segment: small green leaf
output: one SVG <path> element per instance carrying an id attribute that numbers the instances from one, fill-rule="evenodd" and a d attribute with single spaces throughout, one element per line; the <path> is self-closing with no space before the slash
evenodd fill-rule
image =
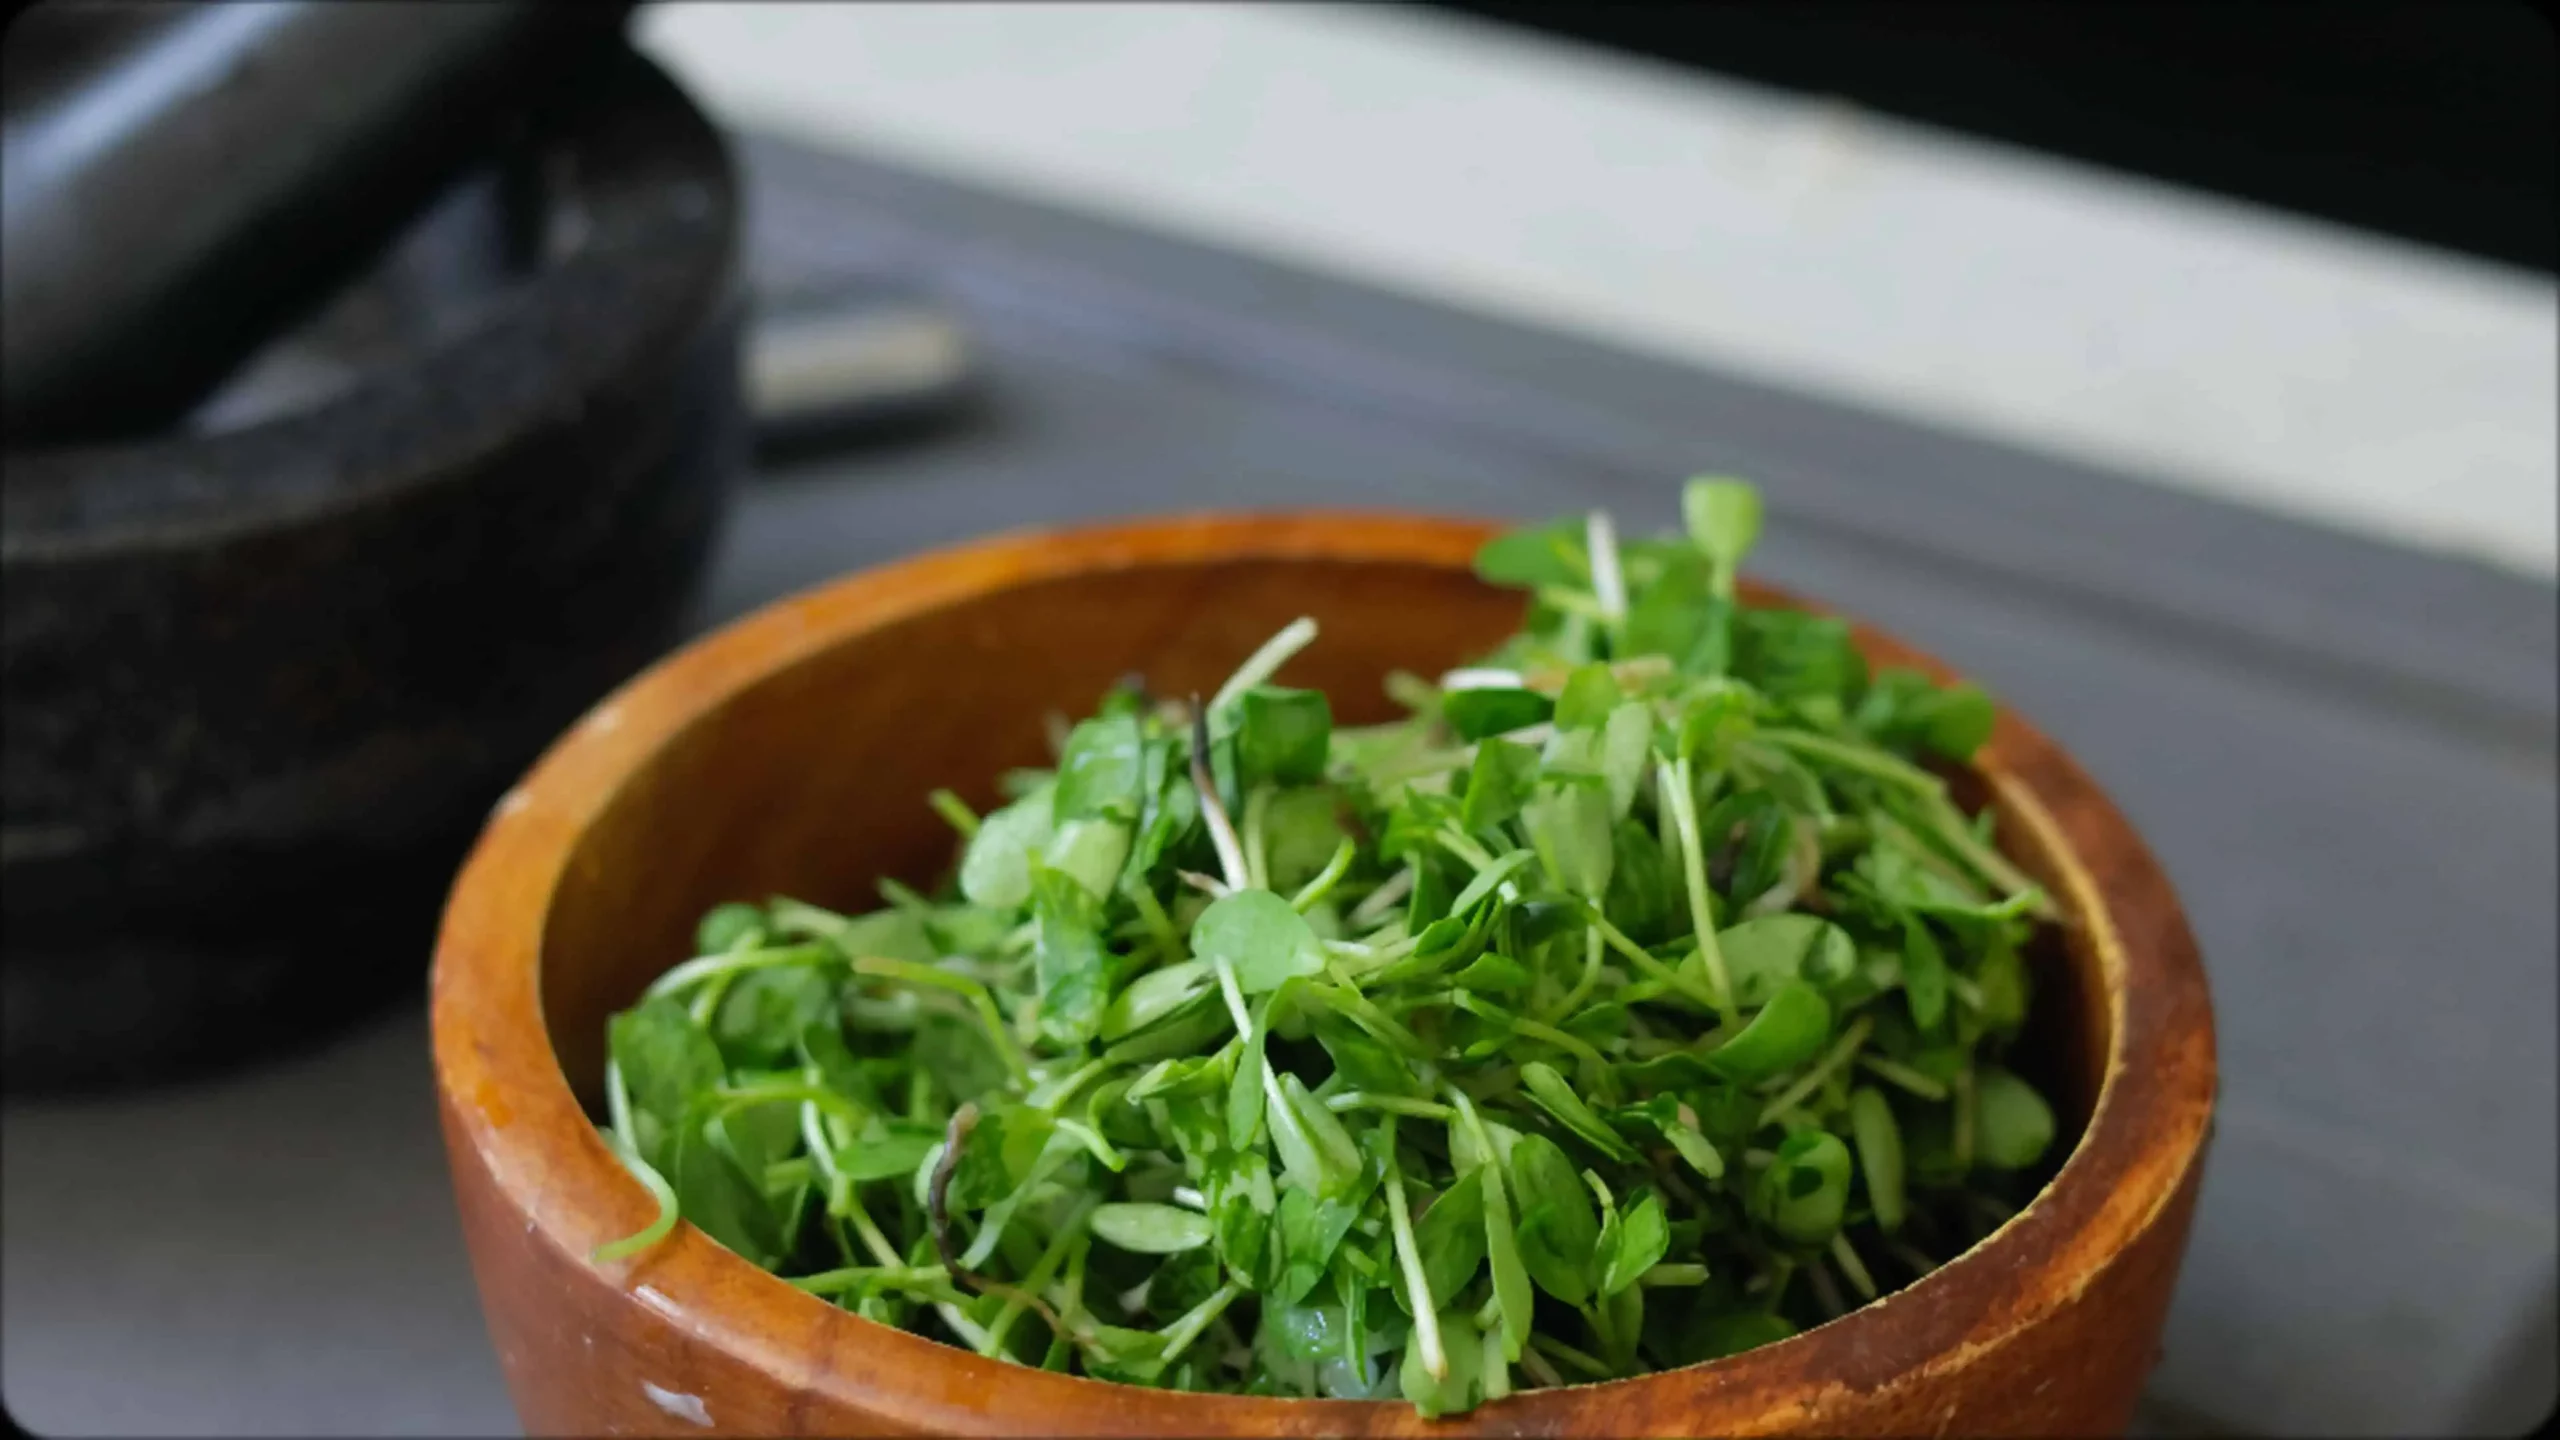
<path id="1" fill-rule="evenodd" d="M 1438 1329 L 1444 1353 L 1445 1376 L 1433 1379 L 1423 1356 L 1419 1327 L 1408 1344 L 1398 1374 L 1403 1395 L 1425 1419 L 1471 1410 L 1481 1399 L 1483 1341 L 1471 1315 L 1453 1309 L 1438 1316 Z"/>
<path id="2" fill-rule="evenodd" d="M 1495 537 L 1480 548 L 1473 563 L 1476 575 L 1490 584 L 1522 588 L 1580 583 L 1589 573 L 1585 552 L 1585 524 L 1579 516 L 1537 527 L 1516 529 Z"/>
<path id="3" fill-rule="evenodd" d="M 1170 1205 L 1151 1203 L 1107 1203 L 1094 1208 L 1090 1223 L 1096 1236 L 1121 1249 L 1137 1253 L 1167 1255 L 1206 1246 L 1213 1241 L 1215 1229 L 1208 1215 Z"/>
<path id="4" fill-rule="evenodd" d="M 608 1051 L 633 1101 L 635 1117 L 647 1116 L 635 1138 L 643 1159 L 663 1174 L 671 1171 L 673 1143 L 695 1096 L 718 1086 L 725 1077 L 725 1062 L 714 1040 L 692 1022 L 684 1002 L 662 995 L 612 1017 L 608 1024 Z"/>
<path id="5" fill-rule="evenodd" d="M 1205 1243 L 1169 1254 L 1149 1279 L 1146 1295 L 1147 1310 L 1152 1317 L 1171 1322 L 1210 1300 L 1225 1280 L 1215 1249 Z M 1205 1222 L 1207 1217 L 1193 1216 Z"/>
<path id="6" fill-rule="evenodd" d="M 1731 570 L 1753 548 L 1761 531 L 1763 511 L 1758 491 L 1746 482 L 1703 477 L 1689 481 L 1683 492 L 1683 519 L 1692 542 L 1721 571 Z"/>
<path id="7" fill-rule="evenodd" d="M 1878 744 L 1909 754 L 1924 749 L 1960 762 L 1970 761 L 1994 728 L 1997 711 L 1987 695 L 1969 682 L 1940 688 L 1917 671 L 1897 667 L 1877 672 L 1853 715 L 1858 729 Z"/>
<path id="8" fill-rule="evenodd" d="M 851 918 L 791 899 L 779 896 L 771 904 L 768 911 L 775 929 L 784 935 L 824 940 L 848 957 L 882 957 L 930 964 L 937 956 L 920 916 L 900 909 L 882 910 Z"/>
<path id="9" fill-rule="evenodd" d="M 1878 1227 L 1889 1233 L 1899 1230 L 1906 1212 L 1903 1156 L 1900 1132 L 1888 1101 L 1877 1089 L 1861 1086 L 1852 1093 L 1850 1107 L 1851 1130 L 1866 1191 Z"/>
<path id="10" fill-rule="evenodd" d="M 1687 1164 L 1711 1181 L 1721 1179 L 1724 1172 L 1724 1163 L 1720 1154 L 1703 1135 L 1688 1126 L 1675 1124 L 1663 1130 L 1664 1137 Z"/>
<path id="11" fill-rule="evenodd" d="M 817 1082 L 853 1100 L 867 1110 L 882 1109 L 877 1090 L 844 1041 L 840 1018 L 833 1013 L 805 1024 L 797 1038 L 798 1055 L 802 1066 L 817 1070 Z"/>
<path id="12" fill-rule="evenodd" d="M 2051 1145 L 2056 1131 L 2056 1121 L 2050 1106 L 2032 1086 L 2005 1068 L 1985 1064 L 1977 1070 L 1974 1085 L 1975 1157 L 1984 1167 L 2002 1170 L 2021 1170 L 2034 1165 Z"/>
<path id="13" fill-rule="evenodd" d="M 1611 879 L 1601 909 L 1621 931 L 1641 945 L 1657 945 L 1667 939 L 1675 914 L 1685 916 L 1685 903 L 1679 897 L 1676 863 L 1669 861 L 1651 828 L 1629 818 L 1618 823 L 1613 830 Z"/>
<path id="14" fill-rule="evenodd" d="M 1126 1087 L 1125 1098 L 1132 1102 L 1141 1102 L 1151 1097 L 1203 1099 L 1224 1093 L 1230 1057 L 1222 1053 L 1159 1061 Z"/>
<path id="15" fill-rule="evenodd" d="M 1605 720 L 1597 758 L 1598 767 L 1607 788 L 1612 821 L 1627 819 L 1642 778 L 1651 763 L 1654 720 L 1652 706 L 1640 701 L 1630 701 L 1612 709 Z"/>
<path id="16" fill-rule="evenodd" d="M 1514 1141 L 1508 1163 L 1510 1191 L 1519 1219 L 1519 1252 L 1524 1266 L 1539 1288 L 1572 1306 L 1590 1299 L 1599 1222 L 1592 1197 L 1564 1150 L 1543 1136 L 1527 1132 Z"/>
<path id="17" fill-rule="evenodd" d="M 696 955 L 724 954 L 737 947 L 746 937 L 763 929 L 767 923 L 764 913 L 758 906 L 737 902 L 718 905 L 706 914 L 696 929 L 695 950 Z"/>
<path id="18" fill-rule="evenodd" d="M 1558 888 L 1596 900 L 1607 892 L 1613 860 L 1610 794 L 1594 769 L 1582 769 L 1577 773 L 1559 773 L 1559 762 L 1572 767 L 1596 760 L 1597 732 L 1559 732 L 1548 754 L 1546 771 L 1520 818 L 1541 862 Z"/>
<path id="19" fill-rule="evenodd" d="M 1119 991 L 1105 1008 L 1097 1035 L 1104 1041 L 1117 1040 L 1157 1022 L 1185 1004 L 1208 993 L 1217 983 L 1207 961 L 1194 960 L 1168 965 L 1141 976 Z"/>
<path id="20" fill-rule="evenodd" d="M 1333 1061 L 1336 1070 L 1351 1087 L 1366 1092 L 1394 1095 L 1419 1093 L 1423 1087 L 1411 1064 L 1350 1020 L 1330 1010 L 1314 1019 L 1314 1035 Z"/>
<path id="21" fill-rule="evenodd" d="M 1631 1286 L 1667 1253 L 1670 1238 L 1667 1219 L 1659 1196 L 1649 1189 L 1637 1197 L 1632 1205 L 1615 1218 L 1614 1234 L 1604 1244 L 1599 1294 L 1610 1297 Z"/>
<path id="22" fill-rule="evenodd" d="M 1931 719 L 1926 744 L 1938 753 L 1959 762 L 1970 762 L 1983 744 L 1988 742 L 1996 723 L 1996 710 L 1988 696 L 1975 686 L 1965 682 L 1941 691 L 1940 705 Z"/>
<path id="23" fill-rule="evenodd" d="M 1164 1019 L 1109 1044 L 1101 1057 L 1111 1065 L 1143 1064 L 1192 1053 L 1230 1032 L 1231 1020 L 1214 996 L 1205 993 L 1179 1006 Z"/>
<path id="24" fill-rule="evenodd" d="M 1856 945 L 1840 927 L 1818 915 L 1790 912 L 1753 918 L 1718 931 L 1718 946 L 1740 1003 L 1747 1008 L 1765 1005 L 1781 985 L 1798 980 L 1823 989 L 1848 978 L 1857 967 Z"/>
<path id="25" fill-rule="evenodd" d="M 1701 816 L 1699 823 L 1702 842 L 1724 872 L 1717 879 L 1718 886 L 1739 905 L 1755 900 L 1785 878 L 1790 849 L 1794 841 L 1794 822 L 1787 808 L 1768 789 L 1754 788 L 1729 793 Z"/>
<path id="26" fill-rule="evenodd" d="M 857 1138 L 852 1145 L 840 1148 L 836 1154 L 837 1167 L 843 1174 L 858 1183 L 913 1175 L 924 1159 L 942 1139 L 939 1131 L 930 1127 L 886 1126 Z"/>
<path id="27" fill-rule="evenodd" d="M 1241 1280 L 1258 1284 L 1270 1241 L 1272 1217 L 1261 1208 L 1262 1203 L 1277 1203 L 1261 1155 L 1249 1154 L 1239 1159 L 1237 1173 L 1219 1192 L 1213 1212 L 1218 1253 L 1222 1262 Z"/>
<path id="28" fill-rule="evenodd" d="M 1633 597 L 1620 644 L 1622 657 L 1656 654 L 1683 661 L 1697 650 L 1710 620 L 1708 571 L 1695 555 L 1684 555 L 1667 564 L 1659 577 Z"/>
<path id="29" fill-rule="evenodd" d="M 1108 993 L 1110 961 L 1100 934 L 1101 910 L 1099 899 L 1076 878 L 1041 865 L 1033 870 L 1033 911 L 1037 929 L 1035 961 L 1040 991 L 1039 1027 L 1043 1035 L 1061 1045 L 1078 1045 L 1094 1039 L 1099 1029 Z"/>
<path id="30" fill-rule="evenodd" d="M 1797 1129 L 1780 1146 L 1772 1163 L 1762 1171 L 1752 1193 L 1763 1220 L 1781 1236 L 1800 1245 L 1820 1245 L 1838 1232 L 1845 1213 L 1853 1164 L 1847 1145 L 1825 1130 Z"/>
<path id="31" fill-rule="evenodd" d="M 1609 1158 L 1630 1163 L 1637 1157 L 1623 1139 L 1580 1099 L 1558 1071 L 1543 1062 L 1533 1061 L 1521 1067 L 1521 1080 L 1529 1095 L 1556 1120 Z"/>
<path id="32" fill-rule="evenodd" d="M 1535 978 L 1529 970 L 1518 962 L 1489 950 L 1451 978 L 1451 984 L 1469 992 L 1499 994 L 1519 991 L 1529 986 Z"/>
<path id="33" fill-rule="evenodd" d="M 1831 1039 L 1831 1007 L 1818 990 L 1798 980 L 1783 983 L 1741 1031 L 1705 1056 L 1707 1067 L 1728 1079 L 1748 1083 L 1789 1070 L 1815 1057 Z"/>
<path id="34" fill-rule="evenodd" d="M 1718 680 L 1691 694 L 1684 707 L 1678 728 L 1677 756 L 1692 759 L 1700 769 L 1712 772 L 1730 769 L 1732 753 L 1757 727 L 1763 703 L 1750 687 L 1728 680 Z"/>
<path id="35" fill-rule="evenodd" d="M 985 1111 L 962 1143 L 960 1157 L 954 1164 L 948 1195 L 951 1207 L 963 1211 L 982 1210 L 1016 1191 L 1028 1180 L 1055 1130 L 1054 1118 L 1036 1106 L 1004 1105 Z"/>
<path id="36" fill-rule="evenodd" d="M 1252 1146 L 1258 1138 L 1264 1114 L 1265 1095 L 1262 1080 L 1265 1067 L 1265 1034 L 1259 1024 L 1243 1043 L 1227 1086 L 1224 1113 L 1227 1147 L 1240 1152 Z"/>
<path id="37" fill-rule="evenodd" d="M 1340 796 L 1326 786 L 1306 786 L 1277 792 L 1270 800 L 1263 823 L 1268 860 L 1269 889 L 1290 893 L 1325 869 L 1338 846 L 1347 838 L 1337 814 Z"/>
<path id="38" fill-rule="evenodd" d="M 1473 1279 L 1485 1256 L 1485 1203 L 1480 1174 L 1471 1170 L 1440 1195 L 1414 1226 L 1415 1246 L 1431 1297 L 1437 1307 L 1454 1304 L 1460 1291 Z M 1397 1302 L 1411 1313 L 1411 1297 L 1399 1286 L 1396 1293 Z"/>
<path id="39" fill-rule="evenodd" d="M 1246 691 L 1240 701 L 1236 752 L 1242 783 L 1248 786 L 1266 781 L 1296 785 L 1321 778 L 1325 770 L 1332 725 L 1330 706 L 1322 691 L 1262 685 Z"/>
<path id="40" fill-rule="evenodd" d="M 2028 976 L 2014 945 L 1995 941 L 1983 955 L 1974 978 L 1981 994 L 1981 1019 L 1987 1031 L 2004 1036 L 2014 1033 L 2025 1021 L 2028 1010 Z"/>
<path id="41" fill-rule="evenodd" d="M 1074 727 L 1061 754 L 1054 794 L 1053 820 L 1058 823 L 1090 818 L 1130 822 L 1136 819 L 1143 795 L 1142 741 L 1137 717 L 1123 713 L 1089 719 Z"/>
<path id="42" fill-rule="evenodd" d="M 1477 741 L 1476 754 L 1468 778 L 1462 822 L 1468 831 L 1483 831 L 1517 816 L 1533 785 L 1539 765 L 1538 752 L 1527 746 L 1492 736 Z"/>
<path id="43" fill-rule="evenodd" d="M 1211 903 L 1193 925 L 1190 942 L 1195 955 L 1213 964 L 1223 961 L 1233 968 L 1239 987 L 1248 995 L 1271 991 L 1292 977 L 1320 974 L 1324 967 L 1322 944 L 1306 921 L 1285 899 L 1269 891 L 1247 890 L 1227 895 Z"/>
<path id="44" fill-rule="evenodd" d="M 678 1127 L 669 1179 L 678 1200 L 679 1214 L 720 1244 L 761 1267 L 770 1268 L 780 1257 L 783 1241 L 779 1217 L 756 1182 L 707 1137 L 705 1124 L 693 1120 Z"/>
<path id="45" fill-rule="evenodd" d="M 837 1003 L 836 980 L 810 964 L 764 968 L 739 975 L 722 996 L 711 1022 L 711 1036 L 729 1065 L 766 1069 L 783 1063 L 793 1054 L 799 1034 L 809 1023 L 833 1016 Z"/>
<path id="46" fill-rule="evenodd" d="M 1278 1195 L 1271 1242 L 1282 1263 L 1278 1283 L 1271 1288 L 1272 1296 L 1284 1304 L 1296 1304 L 1321 1280 L 1346 1235 L 1360 1216 L 1374 1182 L 1374 1169 L 1363 1167 L 1363 1183 L 1337 1198 L 1320 1198 L 1307 1188 L 1285 1188 Z"/>
<path id="47" fill-rule="evenodd" d="M 1130 849 L 1131 832 L 1128 825 L 1109 819 L 1075 819 L 1058 824 L 1041 853 L 1041 864 L 1071 877 L 1097 900 L 1109 897 Z"/>
<path id="48" fill-rule="evenodd" d="M 1776 700 L 1830 726 L 1840 723 L 1844 700 L 1859 695 L 1865 684 L 1866 666 L 1848 623 L 1836 618 L 1791 610 L 1746 608 L 1735 613 L 1733 673 Z M 1807 711 L 1808 702 L 1822 702 Z"/>
<path id="49" fill-rule="evenodd" d="M 1559 730 L 1574 730 L 1600 727 L 1619 703 L 1623 694 L 1609 666 L 1605 663 L 1593 662 L 1576 667 L 1568 676 L 1555 705 L 1553 720 Z"/>
<path id="50" fill-rule="evenodd" d="M 1480 687 L 1449 691 L 1443 698 L 1443 715 L 1452 730 L 1464 741 L 1477 741 L 1550 720 L 1554 712 L 1554 702 L 1544 695 L 1526 688 Z"/>
<path id="51" fill-rule="evenodd" d="M 1319 1164 L 1318 1195 L 1331 1199 L 1347 1193 L 1360 1182 L 1363 1170 L 1360 1149 L 1338 1117 L 1320 1101 L 1315 1100 L 1295 1073 L 1281 1072 L 1277 1078 L 1280 1092 L 1302 1131 L 1311 1142 Z"/>
<path id="52" fill-rule="evenodd" d="M 1015 909 L 1027 903 L 1031 894 L 1030 862 L 1048 844 L 1053 828 L 1051 792 L 1042 789 L 986 816 L 964 855 L 959 878 L 961 889 L 971 903 L 998 909 Z"/>
<path id="53" fill-rule="evenodd" d="M 1512 851 L 1496 859 L 1494 863 L 1477 872 L 1466 887 L 1449 903 L 1449 914 L 1453 917 L 1464 917 L 1477 905 L 1493 894 L 1502 883 L 1534 861 L 1536 857 L 1529 851 Z"/>
<path id="54" fill-rule="evenodd" d="M 1612 1113 L 1611 1118 L 1624 1129 L 1640 1124 L 1655 1131 L 1695 1170 L 1710 1181 L 1721 1180 L 1725 1172 L 1723 1157 L 1690 1119 L 1683 1119 L 1684 1105 L 1677 1095 L 1657 1094 L 1643 1105 L 1623 1107 Z"/>

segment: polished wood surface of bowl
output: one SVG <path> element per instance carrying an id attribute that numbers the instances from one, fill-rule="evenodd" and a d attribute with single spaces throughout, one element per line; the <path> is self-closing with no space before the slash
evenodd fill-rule
<path id="1" fill-rule="evenodd" d="M 1160 693 L 1207 692 L 1277 627 L 1307 613 L 1323 630 L 1281 678 L 1327 690 L 1345 724 L 1392 718 L 1378 682 L 1392 668 L 1437 674 L 1517 627 L 1521 598 L 1474 580 L 1467 562 L 1492 527 L 1477 522 L 1372 514 L 1265 514 L 1156 520 L 998 537 L 869 571 L 770 606 L 665 660 L 595 708 L 503 799 L 456 884 L 436 955 L 432 1020 L 442 1119 L 483 1308 L 522 1420 L 534 1434 L 982 1433 L 1027 1435 L 1464 1434 L 2056 1434 L 2119 1432 L 2152 1365 L 2199 1183 L 2216 1079 L 2205 977 L 2177 900 L 2147 848 L 2073 760 L 2006 712 L 1963 788 L 1998 810 L 2004 849 L 2058 898 L 2068 920 L 2037 961 L 2039 1066 L 2078 1142 L 2052 1185 L 1991 1238 L 1918 1283 L 1798 1337 L 1730 1359 L 1644 1378 L 1516 1395 L 1451 1420 L 1425 1421 L 1404 1404 L 1205 1396 L 1126 1387 L 1012 1366 L 858 1318 L 757 1269 L 688 1225 L 638 1257 L 596 1265 L 588 1252 L 647 1223 L 655 1206 L 594 1130 L 605 1018 L 689 950 L 694 921 L 715 902 L 780 894 L 868 910 L 880 874 L 929 883 L 952 858 L 950 832 L 922 800 L 938 784 L 985 805 L 1004 767 L 1046 763 L 1042 715 L 1084 713 L 1117 677 L 1139 670 Z M 1863 627 L 1869 661 L 1945 668 Z"/>

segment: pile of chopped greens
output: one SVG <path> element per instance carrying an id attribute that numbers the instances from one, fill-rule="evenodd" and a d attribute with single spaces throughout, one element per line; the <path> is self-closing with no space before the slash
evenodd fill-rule
<path id="1" fill-rule="evenodd" d="M 685 1218 L 737 1253 L 858 1314 L 1027 1365 L 1164 1388 L 1287 1396 L 1401 1397 L 1434 1416 L 1521 1390 L 1648 1373 L 1774 1342 L 1931 1270 L 1996 1227 L 2049 1173 L 2056 1119 L 2035 1088 L 1998 1062 L 2028 1009 L 2021 948 L 2050 909 L 1927 765 L 1968 759 L 1993 722 L 1983 693 L 1865 664 L 1838 620 L 1736 604 L 1735 569 L 1760 529 L 1759 497 L 1743 483 L 1698 480 L 1684 492 L 1685 536 L 1618 543 L 1603 514 L 1504 535 L 1482 549 L 1478 574 L 1531 594 L 1524 631 L 1436 685 L 1400 673 L 1387 684 L 1409 719 L 1337 728 L 1325 694 L 1270 682 L 1317 628 L 1301 619 L 1270 640 L 1205 704 L 1124 684 L 1060 736 L 1054 769 L 1003 776 L 1006 806 L 979 817 L 946 791 L 930 798 L 966 843 L 936 896 L 882 880 L 886 908 L 852 918 L 787 898 L 711 911 L 697 950 L 609 1023 L 609 1142 L 660 1200 L 660 1219 L 598 1257 L 635 1255 Z"/>

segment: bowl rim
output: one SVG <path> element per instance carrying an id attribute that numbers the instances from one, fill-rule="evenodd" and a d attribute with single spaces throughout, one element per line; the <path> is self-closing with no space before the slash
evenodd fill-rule
<path id="1" fill-rule="evenodd" d="M 599 702 L 498 803 L 451 891 L 434 957 L 431 987 L 432 1050 L 449 1148 L 468 1147 L 516 1219 L 587 1281 L 631 1298 L 777 1386 L 921 1430 L 1056 1430 L 1084 1412 L 1126 1428 L 1197 1432 L 1547 1431 L 1598 1405 L 1623 1427 L 1650 1413 L 1704 1425 L 1747 1424 L 1779 1393 L 1800 1423 L 1967 1362 L 2073 1300 L 2171 1209 L 2202 1157 L 2216 1091 L 2214 1031 L 2203 967 L 2170 883 L 2139 836 L 2076 763 L 2006 704 L 1974 768 L 2054 860 L 2049 885 L 2095 955 L 2112 1032 L 2099 1090 L 2081 1138 L 2052 1181 L 1994 1233 L 1921 1279 L 1787 1340 L 1715 1361 L 1640 1377 L 1518 1393 L 1451 1420 L 1423 1421 L 1403 1402 L 1208 1395 L 1154 1390 L 1030 1369 L 867 1320 L 793 1287 L 685 1224 L 649 1252 L 599 1265 L 588 1251 L 648 1223 L 656 1203 L 607 1146 L 580 1105 L 550 1043 L 540 996 L 540 954 L 553 898 L 587 827 L 661 747 L 745 689 L 861 633 L 999 589 L 1097 572 L 1235 562 L 1387 563 L 1462 570 L 1501 522 L 1380 510 L 1203 512 L 1007 531 L 865 569 L 773 602 L 673 652 Z M 1944 664 L 1852 619 L 1867 658 L 1953 678 Z M 1826 607 L 1746 578 L 1745 599 L 1827 612 Z M 926 1370 L 943 1377 L 928 1387 L 869 1381 Z"/>

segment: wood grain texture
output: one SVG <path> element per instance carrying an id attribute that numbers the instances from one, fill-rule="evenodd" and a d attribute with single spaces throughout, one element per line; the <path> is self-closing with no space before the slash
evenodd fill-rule
<path id="1" fill-rule="evenodd" d="M 920 800 L 936 784 L 985 802 L 1004 766 L 1042 761 L 1041 715 L 1086 710 L 1119 675 L 1141 669 L 1161 693 L 1209 689 L 1280 623 L 1311 613 L 1324 634 L 1282 672 L 1288 683 L 1325 687 L 1349 723 L 1390 714 L 1377 682 L 1393 667 L 1433 674 L 1514 628 L 1520 599 L 1475 582 L 1466 563 L 1490 527 L 1466 521 L 1339 513 L 1194 517 L 998 537 L 863 573 L 768 607 L 664 661 L 591 711 L 501 804 L 455 885 L 436 956 L 432 1016 L 443 1125 L 483 1306 L 522 1419 L 531 1433 L 780 1434 L 2091 1434 L 2121 1431 L 2152 1360 L 2196 1196 L 2216 1081 L 2209 995 L 2185 918 L 2150 852 L 2072 759 L 2005 712 L 1969 783 L 1999 811 L 2007 850 L 2061 899 L 2070 921 L 2041 962 L 2039 1023 L 2055 1037 L 2061 1109 L 2086 1127 L 2053 1185 L 1994 1237 L 1914 1286 L 1780 1345 L 1660 1376 L 1516 1396 L 1452 1421 L 1424 1422 L 1405 1405 L 1168 1394 L 1031 1371 L 861 1320 L 754 1268 L 689 1226 L 632 1260 L 595 1266 L 588 1251 L 647 1222 L 654 1205 L 601 1142 L 580 1099 L 598 1088 L 603 1020 L 688 949 L 692 923 L 711 903 L 778 892 L 864 909 L 879 873 L 924 881 L 951 858 L 948 833 Z M 1877 632 L 1860 629 L 1870 660 L 1945 670 Z"/>

